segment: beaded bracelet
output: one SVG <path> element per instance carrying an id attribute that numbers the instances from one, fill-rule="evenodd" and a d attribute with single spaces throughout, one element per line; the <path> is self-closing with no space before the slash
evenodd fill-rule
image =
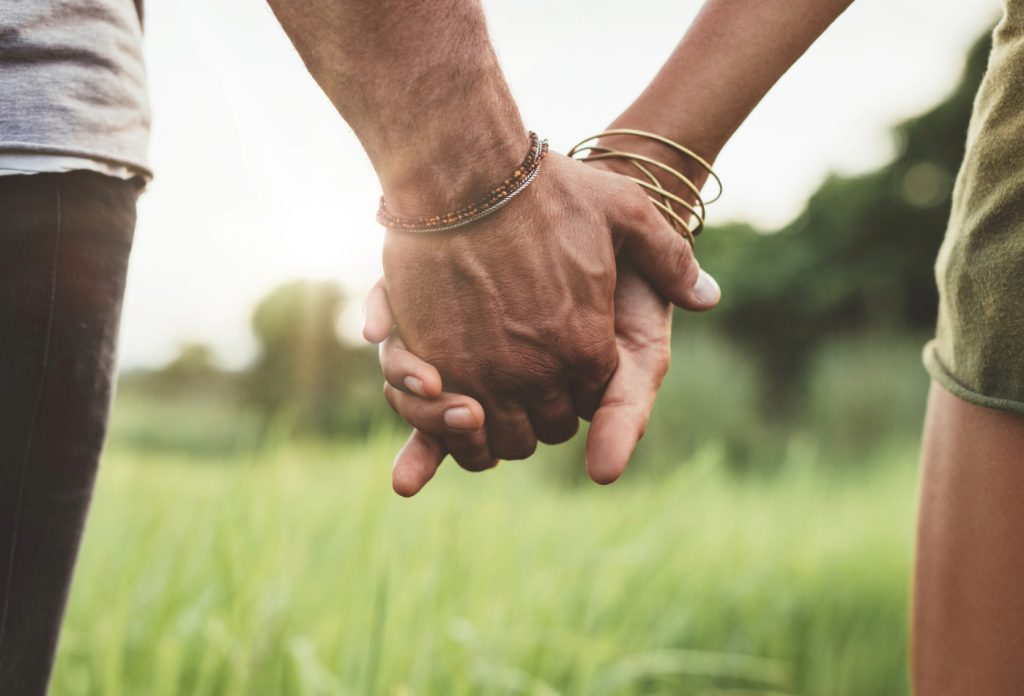
<path id="1" fill-rule="evenodd" d="M 548 151 L 548 142 L 540 139 L 532 130 L 529 134 L 530 140 L 530 148 L 525 158 L 512 175 L 476 202 L 452 212 L 439 215 L 411 218 L 404 218 L 396 216 L 387 211 L 385 200 L 382 195 L 376 221 L 385 227 L 410 232 L 442 232 L 466 226 L 495 212 L 507 204 L 531 184 L 539 172 L 541 163 Z"/>
<path id="2" fill-rule="evenodd" d="M 655 206 L 666 215 L 669 222 L 693 245 L 705 224 L 705 206 L 719 199 L 723 191 L 722 182 L 709 163 L 691 150 L 663 136 L 635 129 L 620 128 L 608 130 L 586 138 L 573 147 L 567 154 L 581 161 L 593 161 L 607 159 L 622 159 L 631 163 L 646 179 L 626 175 L 631 180 L 649 192 L 648 197 Z M 706 202 L 702 198 L 699 188 L 687 177 L 676 169 L 645 155 L 617 150 L 589 143 L 608 136 L 634 136 L 656 141 L 673 149 L 695 162 L 708 173 L 709 177 L 715 180 L 718 190 L 714 198 Z M 694 197 L 696 205 L 692 204 L 665 188 L 655 174 L 646 165 L 650 165 L 668 174 L 680 182 Z M 697 223 L 693 226 L 677 212 L 673 204 L 682 206 Z"/>

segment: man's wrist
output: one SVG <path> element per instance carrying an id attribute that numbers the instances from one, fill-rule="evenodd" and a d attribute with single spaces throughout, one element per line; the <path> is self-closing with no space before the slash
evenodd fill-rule
<path id="1" fill-rule="evenodd" d="M 526 131 L 491 44 L 480 0 L 440 0 L 428 4 L 411 0 L 292 3 L 281 0 L 269 0 L 311 73 L 359 138 L 381 182 L 389 209 L 404 218 L 431 215 L 464 205 L 467 197 L 480 196 L 508 176 L 507 169 L 521 160 L 528 146 Z"/>
<path id="2" fill-rule="evenodd" d="M 526 154 L 530 144 L 529 135 L 513 106 L 512 113 L 502 110 L 490 115 L 475 111 L 468 114 L 453 114 L 430 127 L 410 141 L 391 147 L 385 159 L 375 164 L 389 212 L 402 217 L 418 217 L 445 213 L 462 207 L 484 196 L 510 176 Z"/>

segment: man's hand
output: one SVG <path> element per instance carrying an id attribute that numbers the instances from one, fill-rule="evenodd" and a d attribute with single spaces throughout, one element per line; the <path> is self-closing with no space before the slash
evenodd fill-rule
<path id="1" fill-rule="evenodd" d="M 529 457 L 538 442 L 562 443 L 576 432 L 579 417 L 592 418 L 619 360 L 613 302 L 616 288 L 616 253 L 639 270 L 663 297 L 689 310 L 707 309 L 717 301 L 717 291 L 706 292 L 689 244 L 671 229 L 639 188 L 623 177 L 550 153 L 536 181 L 508 207 L 470 227 L 446 233 L 389 232 L 385 242 L 384 263 L 387 292 L 401 336 L 410 351 L 436 368 L 447 390 L 472 397 L 484 407 L 490 455 L 504 460 Z"/>
<path id="2" fill-rule="evenodd" d="M 587 438 L 586 469 L 593 480 L 604 485 L 619 478 L 646 427 L 656 394 L 670 363 L 671 306 L 632 268 L 620 265 L 615 296 L 615 343 L 618 365 L 598 406 Z M 398 494 L 412 496 L 428 482 L 446 455 L 450 453 L 466 468 L 481 469 L 494 466 L 483 424 L 486 417 L 479 403 L 466 396 L 442 391 L 441 377 L 433 367 L 408 351 L 398 334 L 391 335 L 381 346 L 381 362 L 387 382 L 384 389 L 390 405 L 416 429 L 394 461 L 393 485 Z M 367 302 L 367 335 L 376 339 L 390 330 L 392 319 L 383 286 L 376 286 Z"/>

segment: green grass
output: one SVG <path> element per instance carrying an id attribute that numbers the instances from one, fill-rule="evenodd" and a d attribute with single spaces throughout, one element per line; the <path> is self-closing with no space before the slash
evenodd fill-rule
<path id="1" fill-rule="evenodd" d="M 546 460 L 505 464 L 493 472 L 473 476 L 447 465 L 420 498 L 400 500 L 389 490 L 389 465 L 397 440 L 381 435 L 366 445 L 341 447 L 284 444 L 260 455 L 238 455 L 229 463 L 114 447 L 106 457 L 71 599 L 52 692 L 56 696 L 352 694 L 688 694 L 708 696 L 905 694 L 907 592 L 914 499 L 914 451 L 910 446 L 858 470 L 823 469 L 813 448 L 790 447 L 784 468 L 770 477 L 730 475 L 715 448 L 704 448 L 666 477 L 631 475 L 615 487 L 569 486 L 539 473 Z"/>

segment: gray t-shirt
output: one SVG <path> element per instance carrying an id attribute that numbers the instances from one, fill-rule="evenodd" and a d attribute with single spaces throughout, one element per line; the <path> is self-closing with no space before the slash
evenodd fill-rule
<path id="1" fill-rule="evenodd" d="M 81 157 L 128 167 L 148 176 L 147 153 L 150 117 L 142 52 L 142 27 L 134 0 L 0 0 L 0 153 L 29 153 Z"/>

